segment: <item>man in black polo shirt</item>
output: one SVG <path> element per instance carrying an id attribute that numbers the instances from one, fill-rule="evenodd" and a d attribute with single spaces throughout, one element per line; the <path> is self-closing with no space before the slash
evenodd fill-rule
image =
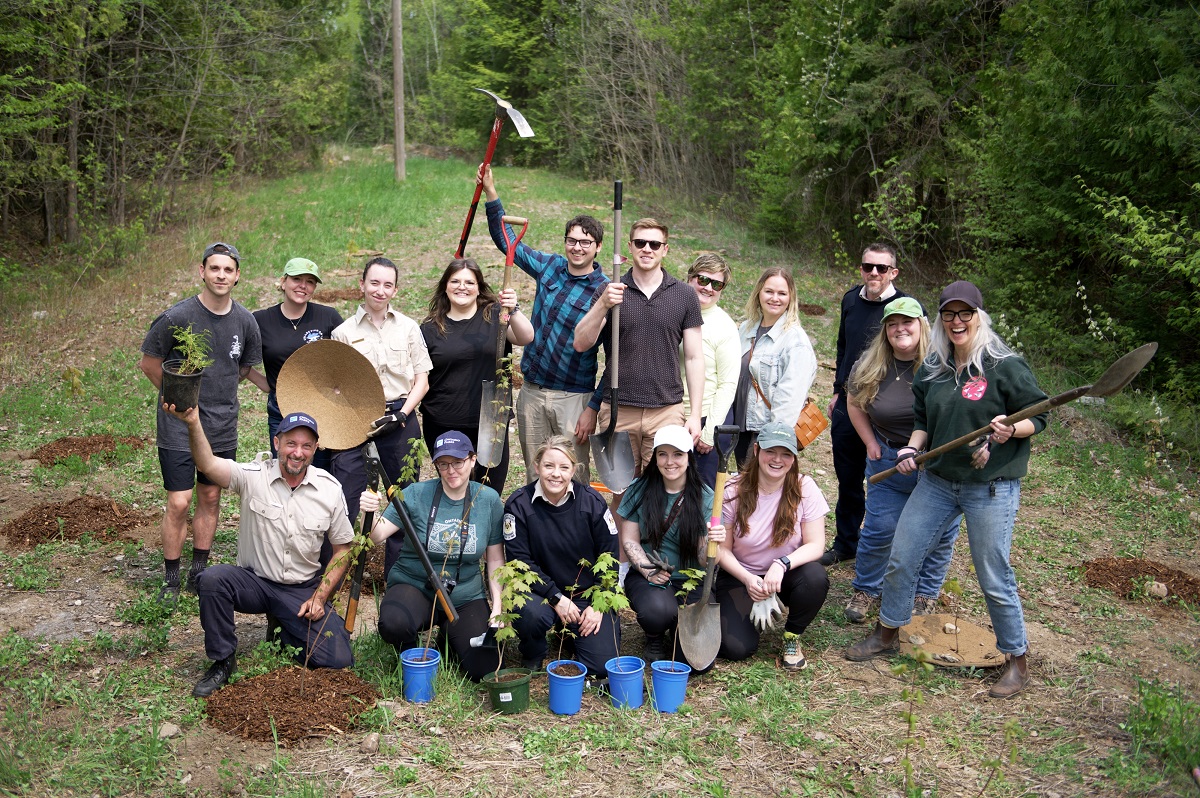
<path id="1" fill-rule="evenodd" d="M 696 441 L 701 431 L 700 402 L 693 403 L 691 415 L 684 418 L 683 385 L 678 364 L 679 346 L 683 345 L 688 392 L 692 396 L 704 396 L 704 370 L 701 328 L 703 322 L 699 301 L 692 287 L 665 272 L 661 264 L 668 251 L 666 226 L 649 217 L 634 223 L 629 234 L 633 266 L 619 281 L 608 284 L 576 328 L 574 342 L 575 351 L 584 351 L 602 339 L 608 351 L 607 313 L 610 308 L 620 304 L 619 399 L 617 431 L 627 431 L 641 467 L 646 465 L 652 455 L 654 434 L 661 426 L 683 424 Z M 595 431 L 597 422 L 606 429 L 610 413 L 607 390 L 609 376 L 605 374 L 580 423 L 586 430 Z"/>
<path id="2" fill-rule="evenodd" d="M 833 397 L 829 406 L 834 465 L 838 483 L 838 495 L 835 512 L 836 536 L 830 549 L 823 554 L 819 562 L 826 566 L 855 558 L 860 530 L 865 512 L 864 476 L 867 456 L 866 448 L 846 413 L 845 384 L 854 365 L 879 327 L 885 305 L 899 297 L 908 296 L 892 284 L 898 272 L 895 250 L 887 244 L 873 243 L 865 249 L 861 261 L 863 284 L 855 286 L 843 296 L 837 343 L 837 356 Z"/>

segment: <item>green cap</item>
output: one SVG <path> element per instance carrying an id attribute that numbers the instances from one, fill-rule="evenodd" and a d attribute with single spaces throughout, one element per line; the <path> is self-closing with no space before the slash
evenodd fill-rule
<path id="1" fill-rule="evenodd" d="M 782 446 L 794 455 L 799 455 L 799 449 L 794 431 L 792 427 L 781 422 L 769 422 L 762 427 L 757 438 L 757 443 L 760 449 L 768 449 Z"/>
<path id="2" fill-rule="evenodd" d="M 894 300 L 885 306 L 883 313 L 883 318 L 893 315 L 900 315 L 912 318 L 920 318 L 926 315 L 924 310 L 920 303 L 915 299 L 911 297 L 901 297 Z"/>
<path id="3" fill-rule="evenodd" d="M 283 272 L 283 276 L 294 276 L 311 275 L 316 278 L 318 283 L 322 282 L 318 265 L 311 260 L 304 258 L 293 258 L 286 263 Z"/>

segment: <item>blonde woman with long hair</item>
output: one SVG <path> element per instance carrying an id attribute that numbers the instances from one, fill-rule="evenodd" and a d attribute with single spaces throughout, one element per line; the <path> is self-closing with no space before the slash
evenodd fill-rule
<path id="1" fill-rule="evenodd" d="M 896 466 L 897 450 L 907 444 L 914 428 L 912 377 L 929 349 L 930 327 L 920 302 L 910 297 L 901 297 L 885 306 L 880 329 L 854 366 L 847 381 L 847 414 L 867 449 L 866 478 Z M 864 520 L 860 534 L 852 586 L 854 593 L 844 612 L 846 619 L 861 624 L 878 605 L 896 526 L 908 498 L 918 483 L 918 473 L 903 476 L 898 475 L 868 487 Z M 949 521 L 936 547 L 925 558 L 917 584 L 913 613 L 918 616 L 934 612 L 959 530 L 960 515 Z"/>

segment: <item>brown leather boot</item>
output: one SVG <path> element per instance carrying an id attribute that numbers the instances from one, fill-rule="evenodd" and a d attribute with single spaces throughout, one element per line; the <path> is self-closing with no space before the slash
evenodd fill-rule
<path id="1" fill-rule="evenodd" d="M 877 621 L 873 630 L 869 636 L 859 642 L 848 647 L 844 654 L 847 660 L 858 662 L 866 661 L 882 655 L 896 653 L 899 649 L 899 629 L 886 627 Z"/>
<path id="2" fill-rule="evenodd" d="M 1016 695 L 1029 686 L 1031 679 L 1028 669 L 1027 654 L 1017 656 L 1009 656 L 1009 661 L 1007 669 L 1000 679 L 995 683 L 989 691 L 989 697 L 1000 699 L 1007 699 Z"/>

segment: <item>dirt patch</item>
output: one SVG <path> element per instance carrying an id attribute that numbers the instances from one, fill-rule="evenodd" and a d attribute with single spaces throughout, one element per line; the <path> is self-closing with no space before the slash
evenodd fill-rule
<path id="1" fill-rule="evenodd" d="M 824 306 L 806 303 L 799 303 L 797 307 L 800 312 L 809 316 L 824 316 L 826 313 Z"/>
<path id="2" fill-rule="evenodd" d="M 288 667 L 235 683 L 220 690 L 207 700 L 206 711 L 211 724 L 222 731 L 245 739 L 267 742 L 277 738 L 282 742 L 292 743 L 311 737 L 322 737 L 345 732 L 352 724 L 353 717 L 373 707 L 380 696 L 377 691 L 350 671 L 326 669 L 310 670 L 299 667 Z"/>
<path id="3" fill-rule="evenodd" d="M 1086 583 L 1091 587 L 1108 590 L 1126 598 L 1132 598 L 1139 594 L 1147 577 L 1166 586 L 1168 597 L 1175 597 L 1193 606 L 1200 606 L 1200 581 L 1190 575 L 1157 562 L 1138 558 L 1109 558 L 1097 559 L 1084 563 Z"/>
<path id="4" fill-rule="evenodd" d="M 144 448 L 148 443 L 145 439 L 131 436 L 119 437 L 105 434 L 79 437 L 69 436 L 61 438 L 40 447 L 32 453 L 32 459 L 38 460 L 45 468 L 76 454 L 86 461 L 95 455 L 109 455 L 115 452 L 118 446 L 123 445 L 135 449 Z"/>
<path id="5" fill-rule="evenodd" d="M 914 647 L 919 646 L 931 655 L 933 664 L 944 667 L 998 667 L 1004 663 L 1004 658 L 996 648 L 995 635 L 990 631 L 951 614 L 943 613 L 915 617 L 910 624 L 902 628 L 900 636 L 902 653 L 912 656 Z"/>
<path id="6" fill-rule="evenodd" d="M 322 290 L 316 299 L 321 302 L 328 304 L 336 302 L 355 300 L 360 300 L 364 297 L 361 288 L 355 287 L 354 288 L 334 289 L 330 289 Z"/>
<path id="7" fill-rule="evenodd" d="M 133 530 L 156 524 L 159 520 L 157 514 L 140 512 L 113 500 L 96 496 L 83 496 L 76 499 L 54 504 L 43 504 L 30 509 L 0 528 L 0 535 L 6 538 L 11 546 L 29 548 L 54 540 L 75 540 L 89 532 L 97 541 L 112 542 L 124 539 L 140 540 L 139 536 L 129 534 Z"/>

